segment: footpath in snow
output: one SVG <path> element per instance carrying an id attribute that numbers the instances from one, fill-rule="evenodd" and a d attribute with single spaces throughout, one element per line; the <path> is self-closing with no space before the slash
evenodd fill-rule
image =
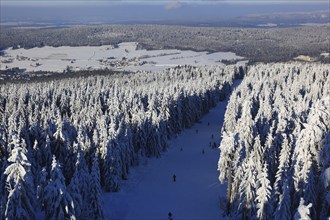
<path id="1" fill-rule="evenodd" d="M 227 101 L 221 102 L 206 115 L 202 119 L 201 123 L 198 123 L 189 129 L 184 130 L 178 137 L 170 140 L 170 145 L 168 151 L 164 153 L 161 158 L 144 159 L 138 167 L 131 168 L 128 180 L 122 182 L 120 191 L 115 193 L 104 193 L 104 207 L 106 219 L 125 219 L 129 220 L 138 219 L 149 220 L 168 219 L 168 213 L 171 212 L 174 220 L 182 219 L 183 220 L 203 219 L 204 220 L 221 219 L 222 215 L 219 205 L 219 197 L 225 197 L 226 193 L 226 185 L 221 185 L 218 179 L 217 165 L 219 157 L 220 130 L 222 125 Z M 216 142 L 216 148 L 210 148 L 210 143 Z M 173 181 L 173 175 L 176 175 L 176 182 Z"/>

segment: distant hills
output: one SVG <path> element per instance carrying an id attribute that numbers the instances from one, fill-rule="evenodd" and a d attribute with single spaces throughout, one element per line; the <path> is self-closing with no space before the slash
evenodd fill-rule
<path id="1" fill-rule="evenodd" d="M 267 5 L 241 4 L 236 5 L 224 4 L 203 4 L 199 5 L 193 4 L 183 4 L 179 7 L 175 8 L 166 8 L 163 4 L 143 5 L 134 4 L 103 6 L 97 5 L 89 7 L 80 7 L 76 6 L 64 7 L 43 7 L 39 6 L 33 7 L 0 7 L 0 20 L 1 28 L 39 28 L 62 27 L 82 25 L 113 24 L 149 24 L 172 25 L 195 26 L 201 27 L 205 26 L 210 27 L 257 27 L 262 28 L 298 26 L 308 24 L 320 24 L 329 23 L 330 18 L 329 16 L 330 12 L 327 4 L 316 5 L 312 4 L 294 4 L 285 3 L 281 4 Z"/>

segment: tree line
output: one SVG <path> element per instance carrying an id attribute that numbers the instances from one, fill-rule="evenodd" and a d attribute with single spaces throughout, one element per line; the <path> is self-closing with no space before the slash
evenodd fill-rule
<path id="1" fill-rule="evenodd" d="M 0 50 L 10 47 L 18 48 L 18 46 L 26 48 L 49 46 L 87 46 L 114 45 L 123 42 L 139 42 L 141 47 L 148 49 L 176 49 L 217 52 L 218 51 L 228 51 L 233 52 L 240 56 L 245 57 L 252 62 L 274 62 L 291 60 L 300 55 L 305 55 L 315 57 L 324 62 L 330 63 L 329 57 L 325 58 L 319 57 L 322 52 L 329 52 L 328 25 L 298 27 L 286 28 L 230 28 L 208 27 L 194 27 L 162 25 L 99 25 L 97 26 L 87 26 L 64 28 L 24 29 L 1 29 L 0 34 Z"/>

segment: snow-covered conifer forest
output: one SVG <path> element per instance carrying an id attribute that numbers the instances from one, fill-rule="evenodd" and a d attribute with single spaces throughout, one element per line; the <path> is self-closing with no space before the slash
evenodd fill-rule
<path id="1" fill-rule="evenodd" d="M 277 0 L 105 0 L 99 1 L 77 0 L 72 1 L 54 0 L 0 0 L 0 220 L 242 220 L 330 220 L 330 0 Z"/>
<path id="2" fill-rule="evenodd" d="M 314 63 L 290 62 L 249 65 L 194 66 L 188 65 L 175 67 L 159 72 L 113 72 L 103 75 L 78 76 L 42 82 L 29 82 L 3 83 L 0 88 L 0 166 L 1 170 L 0 189 L 0 211 L 2 219 L 103 219 L 108 217 L 104 215 L 103 193 L 120 191 L 122 182 L 128 179 L 130 168 L 138 165 L 144 158 L 159 157 L 168 149 L 169 140 L 201 119 L 208 111 L 231 94 L 226 110 L 221 131 L 220 156 L 218 164 L 219 180 L 227 186 L 227 195 L 222 195 L 219 202 L 225 217 L 236 219 L 327 219 L 330 215 L 330 69 L 328 64 Z M 231 92 L 234 79 L 244 78 L 238 87 Z"/>
<path id="3" fill-rule="evenodd" d="M 225 113 L 224 124 L 221 131 L 222 139 L 220 146 L 220 157 L 218 165 L 220 182 L 227 182 L 227 204 L 226 213 L 235 219 L 328 219 L 330 215 L 330 95 L 330 66 L 317 64 L 285 63 L 279 64 L 262 64 L 254 66 L 250 66 L 241 84 L 232 94 Z"/>
<path id="4" fill-rule="evenodd" d="M 110 192 L 118 191 L 121 186 L 121 181 L 127 179 L 130 167 L 139 164 L 141 157 L 159 157 L 161 153 L 167 149 L 168 139 L 199 120 L 205 113 L 228 95 L 234 79 L 242 76 L 243 68 L 236 66 L 193 67 L 187 65 L 156 73 L 144 72 L 115 74 L 103 76 L 94 76 L 55 80 L 47 82 L 3 83 L 0 88 L 0 155 L 1 159 L 0 202 L 1 219 L 33 219 L 42 216 L 47 219 L 100 219 L 104 218 L 102 203 L 103 190 Z"/>

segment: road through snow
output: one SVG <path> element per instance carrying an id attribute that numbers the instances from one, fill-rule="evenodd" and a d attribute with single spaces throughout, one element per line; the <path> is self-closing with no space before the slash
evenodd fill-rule
<path id="1" fill-rule="evenodd" d="M 203 220 L 222 219 L 221 212 L 219 205 L 219 196 L 225 197 L 226 193 L 226 185 L 221 185 L 218 179 L 217 165 L 219 156 L 220 131 L 223 121 L 227 101 L 221 102 L 206 115 L 202 119 L 201 123 L 198 123 L 189 129 L 185 130 L 175 138 L 170 141 L 169 149 L 158 159 L 154 158 L 146 159 L 137 167 L 133 167 L 130 172 L 128 180 L 122 182 L 120 191 L 115 193 L 104 193 L 104 207 L 106 219 L 125 219 L 129 220 L 134 219 L 149 220 L 168 219 L 168 213 L 171 212 L 174 220 L 182 219 L 187 220 L 199 219 Z M 210 143 L 216 142 L 216 148 L 209 147 Z M 172 181 L 174 173 L 176 176 L 176 182 Z"/>

